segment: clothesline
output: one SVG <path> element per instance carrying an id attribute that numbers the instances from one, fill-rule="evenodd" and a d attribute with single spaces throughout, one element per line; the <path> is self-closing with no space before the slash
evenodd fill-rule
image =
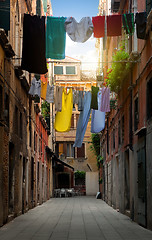
<path id="1" fill-rule="evenodd" d="M 54 86 L 54 85 L 50 86 L 48 82 L 41 80 L 37 80 L 33 78 L 29 92 L 29 94 L 33 96 L 37 96 L 50 103 L 54 103 L 56 112 L 55 119 L 54 127 L 56 131 L 61 132 L 66 132 L 70 131 L 71 125 L 71 120 L 73 108 L 77 105 L 78 109 L 80 113 L 77 127 L 76 138 L 75 142 L 74 147 L 81 147 L 89 119 L 92 108 L 91 129 L 91 133 L 95 133 L 99 132 L 104 129 L 105 125 L 105 112 L 110 112 L 110 88 L 103 86 L 102 88 L 91 86 L 91 90 L 87 90 L 85 91 L 83 87 L 77 88 L 76 86 L 75 88 L 67 86 L 68 87 L 58 86 L 59 85 Z"/>
<path id="2" fill-rule="evenodd" d="M 86 64 L 91 64 L 95 63 L 93 64 L 102 63 L 114 63 L 112 62 L 118 63 L 116 62 L 120 63 L 129 62 L 135 63 L 140 61 L 139 60 L 135 60 L 133 61 L 129 60 L 115 61 L 102 61 L 92 62 L 82 61 L 80 60 L 81 63 Z M 58 59 L 58 61 L 50 60 L 45 61 L 48 63 L 63 63 L 64 65 L 65 61 L 64 63 L 63 60 L 59 61 Z M 20 60 L 23 58 L 12 58 L 12 60 Z M 75 64 L 75 62 L 69 61 L 67 62 L 66 63 L 71 63 Z M 8 59 L 10 59 L 9 57 Z"/>
<path id="3" fill-rule="evenodd" d="M 65 59 L 66 32 L 72 40 L 76 42 L 86 42 L 91 36 L 93 33 L 95 38 L 100 38 L 105 36 L 111 37 L 118 36 L 122 35 L 122 22 L 127 34 L 132 35 L 134 32 L 134 13 L 128 14 L 117 14 L 106 16 L 107 21 L 105 21 L 105 16 L 96 16 L 91 18 L 87 17 L 82 18 L 79 24 L 74 18 L 70 17 L 66 18 L 62 17 L 60 18 L 47 16 L 46 27 L 45 26 L 45 17 L 32 16 L 28 14 L 24 14 L 23 29 L 23 44 L 22 59 L 21 68 L 31 73 L 44 74 L 48 71 L 46 64 L 49 62 L 47 59 L 53 59 L 53 62 L 58 62 L 58 60 Z M 138 39 L 145 39 L 146 33 L 147 15 L 145 11 L 140 13 L 136 13 L 135 19 L 137 34 Z M 110 62 L 103 61 L 99 61 L 102 63 L 107 63 Z M 134 62 L 136 61 L 128 60 L 130 62 Z M 128 62 L 128 61 L 118 61 L 121 62 Z M 107 27 L 105 27 L 105 22 Z"/>
<path id="4" fill-rule="evenodd" d="M 124 12 L 125 10 L 125 13 L 131 13 L 134 9 L 134 7 L 133 7 L 128 10 L 125 8 L 124 10 L 123 8 L 116 12 L 113 11 L 118 10 L 117 8 L 109 8 L 105 7 L 107 8 L 101 9 L 101 11 L 105 10 L 103 11 L 114 10 L 110 12 L 110 13 L 114 14 L 112 13 L 116 14 L 116 13 L 121 11 Z M 9 8 L 10 10 L 10 5 L 9 4 L 7 5 L 8 4 L 4 5 L 6 6 L 0 7 L 0 10 L 2 10 L 10 12 Z M 140 12 L 141 12 L 145 11 L 146 13 L 146 9 L 145 8 L 143 9 L 138 10 L 140 9 L 137 10 Z M 20 7 L 25 10 L 23 6 Z M 62 16 L 57 16 L 60 17 Z"/>

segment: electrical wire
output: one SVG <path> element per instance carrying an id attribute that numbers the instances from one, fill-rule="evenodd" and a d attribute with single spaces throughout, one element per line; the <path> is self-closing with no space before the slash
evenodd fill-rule
<path id="1" fill-rule="evenodd" d="M 93 64 L 104 63 L 126 63 L 124 62 L 128 63 L 127 62 L 135 63 L 139 62 L 139 60 L 133 61 L 129 60 L 128 62 L 128 60 L 124 61 L 125 60 L 121 61 L 102 61 L 98 62 L 100 61 L 94 62 L 90 62 L 84 61 L 84 62 L 80 60 L 80 63 L 87 64 L 91 64 L 95 63 Z M 52 60 L 48 60 L 47 63 L 54 63 L 59 64 L 57 63 L 62 64 L 63 63 L 64 64 L 65 63 L 63 60 L 59 61 Z M 19 60 L 23 58 L 21 58 L 11 58 L 11 60 Z M 67 61 L 69 62 L 65 62 L 67 63 L 73 63 L 74 64 L 78 62 Z"/>

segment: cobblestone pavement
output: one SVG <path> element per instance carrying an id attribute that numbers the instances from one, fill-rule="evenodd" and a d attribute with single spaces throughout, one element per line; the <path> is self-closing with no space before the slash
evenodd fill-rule
<path id="1" fill-rule="evenodd" d="M 150 231 L 141 227 L 137 224 L 131 221 L 128 217 L 124 215 L 119 213 L 100 199 L 96 199 L 95 197 L 89 197 L 83 196 L 85 197 L 59 198 L 54 198 L 39 206 L 16 218 L 11 222 L 7 224 L 0 228 L 0 239 L 3 240 L 72 240 L 139 240 L 152 240 L 152 231 Z"/>

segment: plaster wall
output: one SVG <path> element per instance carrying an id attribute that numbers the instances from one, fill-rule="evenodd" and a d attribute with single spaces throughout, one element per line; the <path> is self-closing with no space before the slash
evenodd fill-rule
<path id="1" fill-rule="evenodd" d="M 86 195 L 96 195 L 99 190 L 99 185 L 98 180 L 99 176 L 98 172 L 86 172 Z"/>

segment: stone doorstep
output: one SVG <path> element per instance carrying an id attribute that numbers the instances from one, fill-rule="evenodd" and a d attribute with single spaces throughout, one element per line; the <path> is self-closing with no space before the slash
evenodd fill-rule
<path id="1" fill-rule="evenodd" d="M 7 218 L 7 223 L 11 222 L 15 217 L 15 214 L 13 213 L 11 214 L 9 214 Z"/>
<path id="2" fill-rule="evenodd" d="M 131 213 L 129 209 L 127 210 L 125 210 L 125 215 L 129 217 L 131 217 Z"/>

